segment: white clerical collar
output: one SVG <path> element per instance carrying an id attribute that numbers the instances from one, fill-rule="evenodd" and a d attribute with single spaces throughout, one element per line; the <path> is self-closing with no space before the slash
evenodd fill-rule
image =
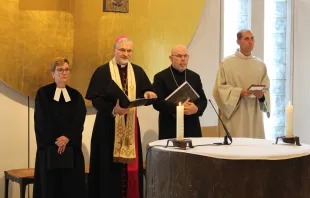
<path id="1" fill-rule="evenodd" d="M 55 93 L 54 96 L 54 100 L 58 102 L 59 102 L 60 96 L 62 91 L 65 101 L 67 102 L 71 101 L 71 99 L 68 93 L 66 88 L 60 88 L 56 87 Z"/>
<path id="2" fill-rule="evenodd" d="M 245 59 L 249 59 L 253 58 L 252 52 L 249 56 L 244 55 L 240 50 L 240 49 L 239 47 L 236 51 L 235 55 L 241 58 Z"/>

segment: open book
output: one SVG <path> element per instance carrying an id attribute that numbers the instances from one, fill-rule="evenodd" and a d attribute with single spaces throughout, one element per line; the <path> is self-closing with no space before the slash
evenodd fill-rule
<path id="1" fill-rule="evenodd" d="M 106 95 L 111 98 L 116 99 L 116 100 L 119 99 L 120 106 L 123 108 L 130 108 L 134 107 L 143 106 L 147 104 L 151 104 L 156 100 L 154 99 L 139 98 L 133 101 L 130 101 L 130 100 L 126 94 L 123 91 L 115 82 L 114 80 L 111 80 L 106 92 Z"/>
<path id="2" fill-rule="evenodd" d="M 253 91 L 263 91 L 265 89 L 266 85 L 260 85 L 252 84 L 248 89 L 248 90 Z M 254 94 L 249 95 L 248 97 L 252 98 L 256 98 Z"/>
<path id="3" fill-rule="evenodd" d="M 190 101 L 193 102 L 199 98 L 200 97 L 187 81 L 185 81 L 185 82 L 169 95 L 165 100 L 171 102 L 178 104 L 179 102 L 183 103 L 184 102 L 189 98 L 190 98 Z"/>
<path id="4" fill-rule="evenodd" d="M 247 89 L 251 91 L 263 90 L 266 86 L 267 85 L 257 85 L 253 84 Z"/>

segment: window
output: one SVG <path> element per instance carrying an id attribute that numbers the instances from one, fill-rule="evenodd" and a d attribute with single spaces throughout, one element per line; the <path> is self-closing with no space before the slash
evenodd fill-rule
<path id="1" fill-rule="evenodd" d="M 224 21 L 223 30 L 224 30 L 223 34 L 224 38 L 223 53 L 223 57 L 226 57 L 230 55 L 234 54 L 238 46 L 236 42 L 236 33 L 240 30 L 245 28 L 250 29 L 250 0 L 224 0 Z"/>
<path id="2" fill-rule="evenodd" d="M 288 25 L 287 4 L 287 0 L 265 0 L 265 21 L 264 36 L 265 40 L 264 45 L 264 60 L 267 66 L 271 85 L 270 89 L 271 109 L 271 114 L 269 119 L 265 119 L 265 131 L 267 139 L 274 139 L 278 136 L 281 136 L 285 134 L 285 119 L 286 89 L 287 80 L 286 77 L 287 72 L 288 61 L 286 57 L 288 51 L 287 42 L 288 38 L 287 29 Z"/>

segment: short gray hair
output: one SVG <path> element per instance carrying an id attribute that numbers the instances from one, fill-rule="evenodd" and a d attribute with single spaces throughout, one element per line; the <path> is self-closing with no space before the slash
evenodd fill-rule
<path id="1" fill-rule="evenodd" d="M 118 45 L 118 44 L 122 43 L 126 43 L 129 42 L 133 43 L 132 40 L 127 37 L 123 38 L 120 39 L 115 41 L 114 44 L 113 48 L 116 49 Z"/>
<path id="2" fill-rule="evenodd" d="M 242 37 L 244 32 L 253 32 L 249 29 L 244 29 L 240 30 L 237 34 L 237 40 L 240 40 Z"/>

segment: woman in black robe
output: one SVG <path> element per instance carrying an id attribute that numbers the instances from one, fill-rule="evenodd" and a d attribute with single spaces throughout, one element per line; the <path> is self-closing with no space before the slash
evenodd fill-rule
<path id="1" fill-rule="evenodd" d="M 37 148 L 35 167 L 35 179 L 33 197 L 36 198 L 86 198 L 85 172 L 84 157 L 81 149 L 82 143 L 82 135 L 86 112 L 85 104 L 82 96 L 78 91 L 66 85 L 69 75 L 70 70 L 68 60 L 63 58 L 58 58 L 51 64 L 51 71 L 55 82 L 51 84 L 41 87 L 37 92 L 35 100 L 35 112 L 34 117 Z"/>

